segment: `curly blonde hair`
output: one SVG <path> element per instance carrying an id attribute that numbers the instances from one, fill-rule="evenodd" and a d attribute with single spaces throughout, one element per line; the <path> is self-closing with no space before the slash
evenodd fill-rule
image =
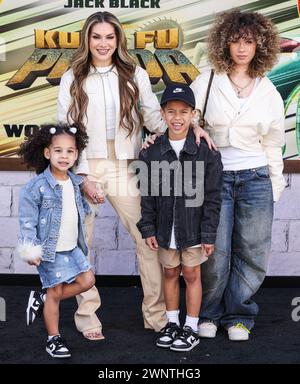
<path id="1" fill-rule="evenodd" d="M 210 31 L 208 42 L 208 58 L 216 72 L 230 74 L 234 69 L 235 64 L 230 55 L 230 43 L 236 41 L 240 38 L 251 38 L 255 40 L 256 44 L 256 53 L 248 68 L 248 73 L 252 78 L 264 76 L 266 72 L 272 69 L 278 59 L 278 54 L 280 50 L 280 38 L 277 30 L 272 21 L 260 13 L 254 12 L 249 12 L 243 13 L 237 10 L 236 10 L 218 15 Z"/>

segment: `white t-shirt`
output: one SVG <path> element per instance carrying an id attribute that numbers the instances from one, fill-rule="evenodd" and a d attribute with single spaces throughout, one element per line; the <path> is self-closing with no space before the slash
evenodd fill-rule
<path id="1" fill-rule="evenodd" d="M 169 138 L 169 141 L 176 154 L 178 159 L 179 159 L 179 155 L 181 150 L 183 149 L 186 139 L 185 137 L 184 139 L 180 140 L 170 140 Z M 169 248 L 174 249 L 176 249 L 175 235 L 174 226 L 174 220 L 173 222 L 172 231 L 171 235 L 171 239 Z M 192 247 L 190 248 L 199 247 L 200 247 L 200 244 Z"/>
<path id="2" fill-rule="evenodd" d="M 265 152 L 260 152 L 248 151 L 237 148 L 230 146 L 225 147 L 219 147 L 218 150 L 220 151 L 223 165 L 223 171 L 236 171 L 255 168 L 267 165 L 268 163 L 267 158 Z M 243 107 L 253 95 L 255 89 L 259 83 L 260 79 L 256 78 L 255 84 L 251 93 L 248 97 L 244 98 L 240 98 L 236 97 L 240 104 L 241 110 Z"/>
<path id="3" fill-rule="evenodd" d="M 184 139 L 180 140 L 170 140 L 169 138 L 169 141 L 176 154 L 178 159 L 179 159 L 179 155 L 181 150 L 183 149 L 186 139 L 185 137 Z M 170 243 L 169 248 L 174 249 L 176 249 L 175 235 L 174 226 L 174 220 L 173 218 L 173 223 L 171 235 L 171 239 Z M 201 244 L 200 244 L 190 247 L 191 248 L 196 248 L 201 247 Z"/>
<path id="4" fill-rule="evenodd" d="M 57 244 L 56 248 L 56 252 L 68 251 L 73 249 L 77 246 L 78 238 L 78 213 L 76 204 L 75 199 L 75 193 L 73 184 L 70 178 L 64 181 L 58 179 L 58 183 L 62 186 L 62 211 L 61 222 Z"/>
<path id="5" fill-rule="evenodd" d="M 97 70 L 101 75 L 103 82 L 104 87 L 105 103 L 106 109 L 105 107 L 106 123 L 106 136 L 107 140 L 114 140 L 115 138 L 116 122 L 116 107 L 112 92 L 109 78 L 108 73 L 112 67 L 113 66 L 109 66 L 107 67 L 97 67 Z"/>

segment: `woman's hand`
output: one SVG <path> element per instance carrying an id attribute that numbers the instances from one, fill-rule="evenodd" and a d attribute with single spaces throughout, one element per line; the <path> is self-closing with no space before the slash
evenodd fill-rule
<path id="1" fill-rule="evenodd" d="M 217 150 L 217 148 L 213 141 L 205 130 L 198 125 L 200 124 L 193 124 L 193 131 L 196 138 L 196 144 L 199 145 L 201 141 L 201 138 L 204 138 L 206 141 L 210 150 L 215 149 L 213 150 Z"/>
<path id="2" fill-rule="evenodd" d="M 193 130 L 196 140 L 196 144 L 199 145 L 201 141 L 201 138 L 204 138 L 206 141 L 210 150 L 215 149 L 213 150 L 217 150 L 217 148 L 213 141 L 205 130 L 198 125 L 194 124 L 193 126 Z M 158 135 L 154 134 L 153 135 L 149 135 L 145 140 L 142 146 L 142 149 L 146 149 L 150 147 L 155 141 Z"/>
<path id="3" fill-rule="evenodd" d="M 100 191 L 99 190 L 96 183 L 92 181 L 91 181 L 86 177 L 84 177 L 83 187 L 83 191 L 88 199 L 93 203 L 96 204 L 103 204 L 104 202 L 104 196 L 102 192 Z"/>
<path id="4" fill-rule="evenodd" d="M 142 146 L 142 149 L 148 149 L 146 148 L 150 147 L 150 145 L 154 144 L 156 137 L 157 139 L 157 134 L 155 134 L 147 136 Z"/>

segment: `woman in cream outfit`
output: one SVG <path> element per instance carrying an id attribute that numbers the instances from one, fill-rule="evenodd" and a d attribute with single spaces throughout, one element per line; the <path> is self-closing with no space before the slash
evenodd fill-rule
<path id="1" fill-rule="evenodd" d="M 76 172 L 85 176 L 84 191 L 92 203 L 103 203 L 103 196 L 98 190 L 102 190 L 118 214 L 123 224 L 135 241 L 144 296 L 142 309 L 145 327 L 159 331 L 166 323 L 162 286 L 162 271 L 155 252 L 148 249 L 136 226 L 140 218 L 140 197 L 136 185 L 135 175 L 127 170 L 128 161 L 138 158 L 138 154 L 142 144 L 142 126 L 146 126 L 150 131 L 163 132 L 166 128 L 160 114 L 160 108 L 157 98 L 152 92 L 150 81 L 147 72 L 136 64 L 129 55 L 126 46 L 126 38 L 119 20 L 109 12 L 97 12 L 87 19 L 82 30 L 81 43 L 72 60 L 71 67 L 61 78 L 58 101 L 58 120 L 63 121 L 74 121 L 86 129 L 89 139 L 87 148 L 82 155 Z M 101 324 L 95 313 L 100 304 L 100 298 L 96 287 L 78 297 L 79 307 L 75 315 L 76 328 L 90 339 L 103 339 Z M 93 224 L 93 216 L 86 224 L 87 236 L 91 247 Z M 198 140 L 200 136 L 209 137 L 200 128 L 196 128 Z"/>

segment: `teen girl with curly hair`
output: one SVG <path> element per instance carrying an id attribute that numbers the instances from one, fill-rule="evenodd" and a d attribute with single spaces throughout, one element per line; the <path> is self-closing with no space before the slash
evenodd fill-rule
<path id="1" fill-rule="evenodd" d="M 248 340 L 259 306 L 251 299 L 263 282 L 267 269 L 270 246 L 273 215 L 273 202 L 278 200 L 285 186 L 283 171 L 282 147 L 284 143 L 284 106 L 280 95 L 266 75 L 276 62 L 279 51 L 279 36 L 272 22 L 261 13 L 233 11 L 219 14 L 209 34 L 208 55 L 214 70 L 214 74 L 205 117 L 205 128 L 221 152 L 224 169 L 223 176 L 224 181 L 221 213 L 214 253 L 202 268 L 203 297 L 202 310 L 200 316 L 199 334 L 203 337 L 215 337 L 218 325 L 223 326 L 228 332 L 229 339 L 235 341 Z M 210 75 L 210 71 L 199 75 L 191 86 L 195 93 L 197 107 L 202 111 Z"/>

